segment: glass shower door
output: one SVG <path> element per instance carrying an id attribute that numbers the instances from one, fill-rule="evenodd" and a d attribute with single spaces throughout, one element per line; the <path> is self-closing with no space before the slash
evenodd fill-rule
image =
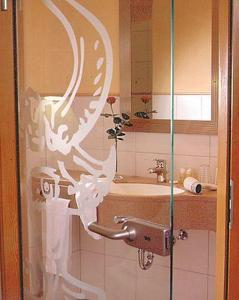
<path id="1" fill-rule="evenodd" d="M 170 265 L 170 255 L 172 248 L 170 213 L 170 187 L 161 187 L 165 201 L 158 201 L 153 193 L 153 188 L 160 186 L 154 184 L 150 189 L 143 186 L 144 181 L 138 182 L 137 191 L 133 190 L 133 198 L 116 191 L 118 182 L 112 183 L 115 178 L 115 172 L 124 173 L 127 167 L 124 160 L 132 154 L 128 149 L 135 133 L 128 133 L 125 137 L 121 126 L 130 126 L 127 114 L 118 111 L 121 94 L 119 87 L 119 1 L 105 0 L 54 0 L 31 1 L 23 0 L 17 8 L 17 20 L 19 71 L 19 127 L 20 145 L 22 233 L 23 271 L 24 299 L 60 299 L 117 300 L 170 299 L 172 284 L 172 265 Z M 121 182 L 136 183 L 131 175 Z M 170 10 L 168 10 L 169 17 L 168 24 L 170 34 Z M 165 65 L 170 69 L 170 61 Z M 170 135 L 167 139 L 170 148 Z M 137 95 L 137 83 L 134 87 Z M 117 142 L 123 142 L 117 148 Z M 170 36 L 167 42 L 170 47 Z"/>

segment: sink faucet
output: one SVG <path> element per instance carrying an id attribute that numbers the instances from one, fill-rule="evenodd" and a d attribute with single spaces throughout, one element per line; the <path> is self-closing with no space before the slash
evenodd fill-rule
<path id="1" fill-rule="evenodd" d="M 152 168 L 149 168 L 148 170 L 150 174 L 151 174 L 155 173 L 157 176 L 157 182 L 164 183 L 166 182 L 166 176 L 167 172 L 166 167 L 166 162 L 165 160 L 157 159 L 152 160 L 156 162 L 156 167 Z"/>

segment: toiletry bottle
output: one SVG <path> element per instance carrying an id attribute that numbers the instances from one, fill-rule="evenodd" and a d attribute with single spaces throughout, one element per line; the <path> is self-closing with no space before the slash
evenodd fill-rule
<path id="1" fill-rule="evenodd" d="M 184 183 L 183 184 L 185 189 L 195 194 L 199 194 L 202 190 L 202 186 L 200 182 L 196 179 L 192 177 L 187 177 L 184 181 Z"/>
<path id="2" fill-rule="evenodd" d="M 185 178 L 189 177 L 193 177 L 193 173 L 192 168 L 188 168 L 186 171 L 185 176 Z"/>
<path id="3" fill-rule="evenodd" d="M 183 184 L 185 177 L 186 173 L 185 175 L 186 172 L 185 168 L 180 168 L 179 173 L 179 181 L 178 179 L 179 184 Z"/>

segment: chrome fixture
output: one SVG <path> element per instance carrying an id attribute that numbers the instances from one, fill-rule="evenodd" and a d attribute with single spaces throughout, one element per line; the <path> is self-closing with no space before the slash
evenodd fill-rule
<path id="1" fill-rule="evenodd" d="M 148 169 L 149 173 L 151 174 L 155 173 L 157 176 L 157 182 L 164 183 L 166 182 L 167 166 L 166 161 L 164 160 L 159 159 L 155 159 L 152 161 L 156 162 L 156 167 Z"/>
<path id="2" fill-rule="evenodd" d="M 154 256 L 152 252 L 147 252 L 147 256 L 146 253 L 146 251 L 141 249 L 138 249 L 138 259 L 139 265 L 142 270 L 147 270 L 152 266 L 153 262 Z"/>
<path id="3" fill-rule="evenodd" d="M 186 231 L 182 229 L 180 229 L 177 239 L 180 240 L 187 240 L 188 239 L 188 235 L 187 231 Z"/>
<path id="4" fill-rule="evenodd" d="M 170 245 L 171 235 L 170 228 L 163 225 L 157 224 L 141 219 L 130 217 L 118 217 L 118 216 L 114 218 L 116 222 L 122 224 L 121 230 L 117 230 L 105 227 L 101 225 L 96 222 L 93 222 L 88 225 L 88 229 L 93 232 L 103 236 L 110 239 L 117 240 L 122 240 L 130 246 L 150 252 L 163 256 L 167 256 L 170 255 Z"/>
<path id="5" fill-rule="evenodd" d="M 98 224 L 99 223 L 93 222 L 88 225 L 88 229 L 93 232 L 110 239 L 114 240 L 118 240 L 131 241 L 135 240 L 136 236 L 136 231 L 132 228 L 130 228 L 123 226 L 121 230 L 110 229 Z"/>

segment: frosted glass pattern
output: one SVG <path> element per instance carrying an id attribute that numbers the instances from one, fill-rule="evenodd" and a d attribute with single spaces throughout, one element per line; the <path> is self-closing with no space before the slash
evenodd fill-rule
<path id="1" fill-rule="evenodd" d="M 31 190 L 29 183 L 38 174 L 40 182 L 40 187 L 32 181 L 33 189 L 45 199 L 41 201 L 32 201 L 32 196 L 27 195 L 29 214 L 29 261 L 25 261 L 25 267 L 30 273 L 30 280 L 29 297 L 52 300 L 59 299 L 86 299 L 85 291 L 95 295 L 96 299 L 102 300 L 106 299 L 104 290 L 80 280 L 69 271 L 68 261 L 71 244 L 71 236 L 72 216 L 78 216 L 89 235 L 96 240 L 101 238 L 88 230 L 88 224 L 97 220 L 97 208 L 109 191 L 110 186 L 115 174 L 115 149 L 114 144 L 110 149 L 106 159 L 100 160 L 84 150 L 82 143 L 95 126 L 104 108 L 111 84 L 113 66 L 112 45 L 106 29 L 99 19 L 82 5 L 76 1 L 70 0 L 65 1 L 79 18 L 79 27 L 81 18 L 87 21 L 90 30 L 95 32 L 98 37 L 92 46 L 92 50 L 95 54 L 95 73 L 92 79 L 93 89 L 88 106 L 84 108 L 82 116 L 77 116 L 72 110 L 77 94 L 81 89 L 81 82 L 86 75 L 87 54 L 86 49 L 87 37 L 76 35 L 70 21 L 52 0 L 41 0 L 49 11 L 63 27 L 67 35 L 73 58 L 73 66 L 71 78 L 63 96 L 41 95 L 32 88 L 27 88 L 25 99 L 24 116 L 26 123 L 26 166 L 27 190 Z M 46 151 L 61 158 L 56 160 L 56 164 L 51 166 L 51 161 L 46 162 L 44 158 L 38 159 Z M 84 170 L 78 179 L 70 172 L 65 163 L 66 159 L 76 169 Z M 62 192 L 61 180 L 68 181 L 67 191 Z M 104 57 L 98 54 L 99 47 L 104 48 Z M 76 207 L 72 208 L 69 199 L 73 200 Z M 44 261 L 42 262 L 41 248 L 43 251 Z M 32 166 L 32 161 L 35 156 L 34 168 Z M 38 232 L 41 227 L 43 232 Z M 42 279 L 40 273 L 44 274 Z"/>

